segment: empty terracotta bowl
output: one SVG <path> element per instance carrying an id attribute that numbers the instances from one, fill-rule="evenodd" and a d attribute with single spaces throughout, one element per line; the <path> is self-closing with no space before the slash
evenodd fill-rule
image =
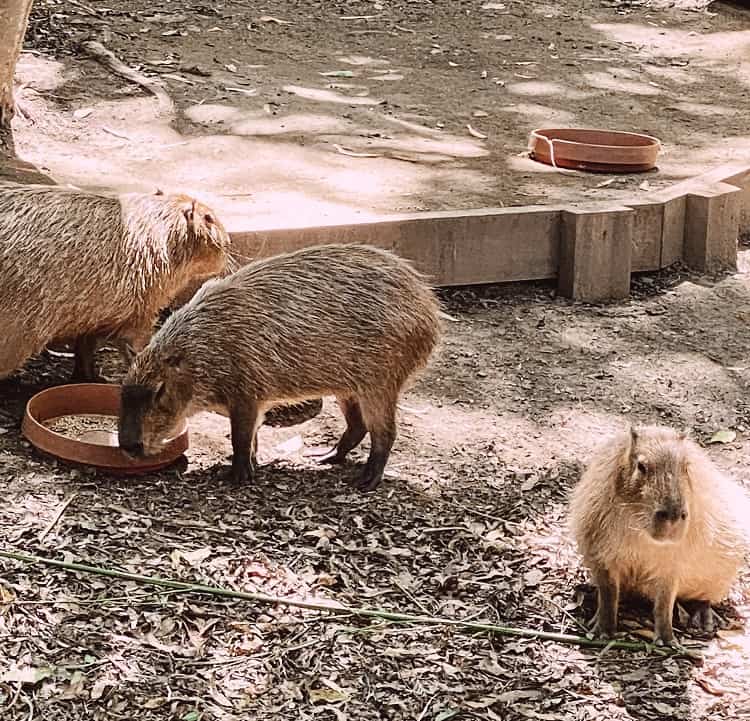
<path id="1" fill-rule="evenodd" d="M 658 139 L 650 136 L 633 133 L 595 129 L 569 129 L 536 129 L 530 134 L 529 143 L 530 156 L 539 162 L 563 168 L 596 172 L 619 173 L 644 172 L 654 168 L 661 145 Z"/>
<path id="2" fill-rule="evenodd" d="M 118 446 L 117 433 L 104 430 L 84 430 L 79 440 L 55 431 L 44 425 L 45 421 L 70 416 L 92 415 L 111 416 L 116 420 L 120 406 L 120 385 L 86 383 L 59 386 L 47 389 L 35 395 L 28 401 L 22 425 L 22 433 L 36 448 L 69 462 L 95 466 L 111 472 L 127 474 L 140 474 L 164 468 L 179 458 L 188 449 L 188 435 L 187 426 L 166 444 L 160 454 L 142 459 L 132 459 L 125 455 Z"/>

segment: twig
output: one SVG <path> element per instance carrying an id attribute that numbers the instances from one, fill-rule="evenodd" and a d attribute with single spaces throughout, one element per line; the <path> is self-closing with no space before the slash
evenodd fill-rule
<path id="1" fill-rule="evenodd" d="M 109 134 L 124 140 L 132 141 L 131 137 L 125 134 L 116 131 L 109 128 L 105 126 L 101 126 L 101 130 Z"/>
<path id="2" fill-rule="evenodd" d="M 83 10 L 87 14 L 94 17 L 100 17 L 100 13 L 88 6 L 76 0 L 68 0 L 69 4 L 70 4 Z"/>
<path id="3" fill-rule="evenodd" d="M 66 500 L 62 504 L 56 513 L 53 518 L 41 533 L 38 538 L 39 543 L 42 543 L 46 537 L 53 529 L 57 524 L 68 507 L 77 496 L 75 492 Z"/>
<path id="4" fill-rule="evenodd" d="M 118 75 L 144 88 L 157 97 L 160 106 L 160 110 L 166 113 L 174 113 L 174 107 L 173 102 L 160 82 L 149 78 L 124 64 L 114 54 L 98 41 L 89 40 L 81 43 L 79 47 L 96 61 L 102 64 Z"/>
<path id="5" fill-rule="evenodd" d="M 488 632 L 503 636 L 542 640 L 585 647 L 646 652 L 655 652 L 661 655 L 686 655 L 696 658 L 696 654 L 685 649 L 661 648 L 645 642 L 594 639 L 566 634 L 452 619 L 442 617 L 424 616 L 357 607 L 349 607 L 334 601 L 305 601 L 273 596 L 260 593 L 243 592 L 200 584 L 192 584 L 174 580 L 125 572 L 107 568 L 68 562 L 14 552 L 0 551 L 0 557 L 33 565 L 44 565 L 72 572 L 85 573 L 186 591 L 198 594 L 209 595 L 248 601 L 269 605 L 280 605 L 335 614 L 347 613 L 356 617 L 381 619 L 402 623 L 415 623 L 436 626 L 450 626 L 470 631 Z"/>

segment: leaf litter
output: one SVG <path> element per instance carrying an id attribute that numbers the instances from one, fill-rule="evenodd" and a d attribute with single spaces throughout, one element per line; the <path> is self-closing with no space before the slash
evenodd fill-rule
<path id="1" fill-rule="evenodd" d="M 292 598 L 314 598 L 420 614 L 432 614 L 577 634 L 593 612 L 594 598 L 565 534 L 565 502 L 585 454 L 566 432 L 557 437 L 558 451 L 545 450 L 551 387 L 567 398 L 596 398 L 596 407 L 620 412 L 622 399 L 609 374 L 587 372 L 589 360 L 571 344 L 573 328 L 585 331 L 593 357 L 610 343 L 647 342 L 649 332 L 675 344 L 682 327 L 715 328 L 722 305 L 705 300 L 690 306 L 689 282 L 678 293 L 658 280 L 632 302 L 613 307 L 588 309 L 552 299 L 545 289 L 445 293 L 450 322 L 442 354 L 402 404 L 421 413 L 401 412 L 401 434 L 391 463 L 396 472 L 375 495 L 364 496 L 346 486 L 356 468 L 319 469 L 304 451 L 332 442 L 341 423 L 329 404 L 319 420 L 286 433 L 265 428 L 260 452 L 273 460 L 250 488 L 232 489 L 219 478 L 224 452 L 197 456 L 189 468 L 134 479 L 111 478 L 30 455 L 15 430 L 0 437 L 7 500 L 0 512 L 3 543 L 34 552 L 36 540 L 73 492 L 78 495 L 45 538 L 45 553 L 136 572 Z M 27 718 L 30 706 L 62 718 L 81 718 L 85 707 L 148 720 L 197 715 L 204 719 L 331 717 L 352 719 L 457 717 L 547 719 L 576 717 L 584 707 L 608 719 L 625 710 L 682 718 L 690 707 L 719 718 L 748 702 L 742 661 L 746 636 L 728 609 L 729 626 L 709 649 L 699 670 L 688 659 L 661 659 L 611 651 L 599 654 L 554 644 L 457 633 L 454 629 L 360 620 L 341 614 L 323 620 L 316 612 L 215 599 L 2 562 L 0 577 L 0 658 L 4 659 L 0 689 L 9 719 Z M 17 423 L 27 395 L 45 378 L 64 377 L 70 360 L 35 361 L 10 384 L 2 425 Z M 737 396 L 736 416 L 718 418 L 725 404 L 695 406 L 697 428 L 707 439 L 718 425 L 741 426 L 745 407 Z M 513 432 L 488 420 L 480 406 L 492 403 L 500 414 L 508 402 L 541 424 Z M 650 632 L 650 609 L 637 606 L 625 607 L 623 628 Z M 750 293 L 742 284 L 726 284 L 720 294 L 738 301 Z M 719 335 L 728 364 L 743 352 Z M 540 337 L 557 352 L 549 357 L 536 353 Z M 672 391 L 664 384 L 665 397 L 652 400 L 663 407 Z"/>

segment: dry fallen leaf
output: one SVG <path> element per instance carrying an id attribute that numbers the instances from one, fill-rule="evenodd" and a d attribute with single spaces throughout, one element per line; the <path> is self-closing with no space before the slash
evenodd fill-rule
<path id="1" fill-rule="evenodd" d="M 348 700 L 349 696 L 345 691 L 328 688 L 322 688 L 318 689 L 310 689 L 309 694 L 310 702 L 314 704 L 322 702 L 327 703 L 334 703 Z"/>
<path id="2" fill-rule="evenodd" d="M 710 444 L 716 444 L 714 443 L 724 444 L 733 442 L 737 436 L 736 432 L 732 430 L 720 430 L 715 432 L 708 442 Z"/>
<path id="3" fill-rule="evenodd" d="M 545 576 L 544 572 L 539 569 L 532 569 L 524 574 L 524 581 L 525 585 L 531 587 L 536 586 L 543 580 Z"/>
<path id="4" fill-rule="evenodd" d="M 181 557 L 193 566 L 197 566 L 203 561 L 210 557 L 212 552 L 210 548 L 206 547 L 190 552 L 181 552 Z"/>
<path id="5" fill-rule="evenodd" d="M 288 21 L 272 16 L 265 15 L 258 18 L 258 21 L 262 23 L 272 23 L 280 25 L 293 24 L 291 21 Z"/>
<path id="6" fill-rule="evenodd" d="M 485 139 L 489 136 L 475 129 L 469 124 L 467 124 L 467 128 L 470 134 L 474 137 L 480 139 Z"/>
<path id="7" fill-rule="evenodd" d="M 370 158 L 383 157 L 379 154 L 371 153 L 364 153 L 352 151 L 340 145 L 334 143 L 333 146 L 340 154 L 352 157 L 359 158 Z"/>

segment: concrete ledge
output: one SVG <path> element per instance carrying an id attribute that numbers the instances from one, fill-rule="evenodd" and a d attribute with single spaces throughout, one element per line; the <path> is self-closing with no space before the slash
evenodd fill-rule
<path id="1" fill-rule="evenodd" d="M 682 260 L 698 270 L 712 272 L 736 267 L 736 242 L 739 234 L 750 234 L 750 164 L 732 163 L 668 188 L 623 204 L 602 203 L 564 206 L 532 206 L 393 215 L 366 222 L 340 225 L 235 232 L 231 238 L 240 263 L 325 242 L 368 243 L 394 251 L 413 262 L 439 286 L 451 286 L 558 278 L 561 291 L 574 298 L 596 301 L 622 297 L 627 291 L 624 279 L 634 272 L 658 270 Z"/>

